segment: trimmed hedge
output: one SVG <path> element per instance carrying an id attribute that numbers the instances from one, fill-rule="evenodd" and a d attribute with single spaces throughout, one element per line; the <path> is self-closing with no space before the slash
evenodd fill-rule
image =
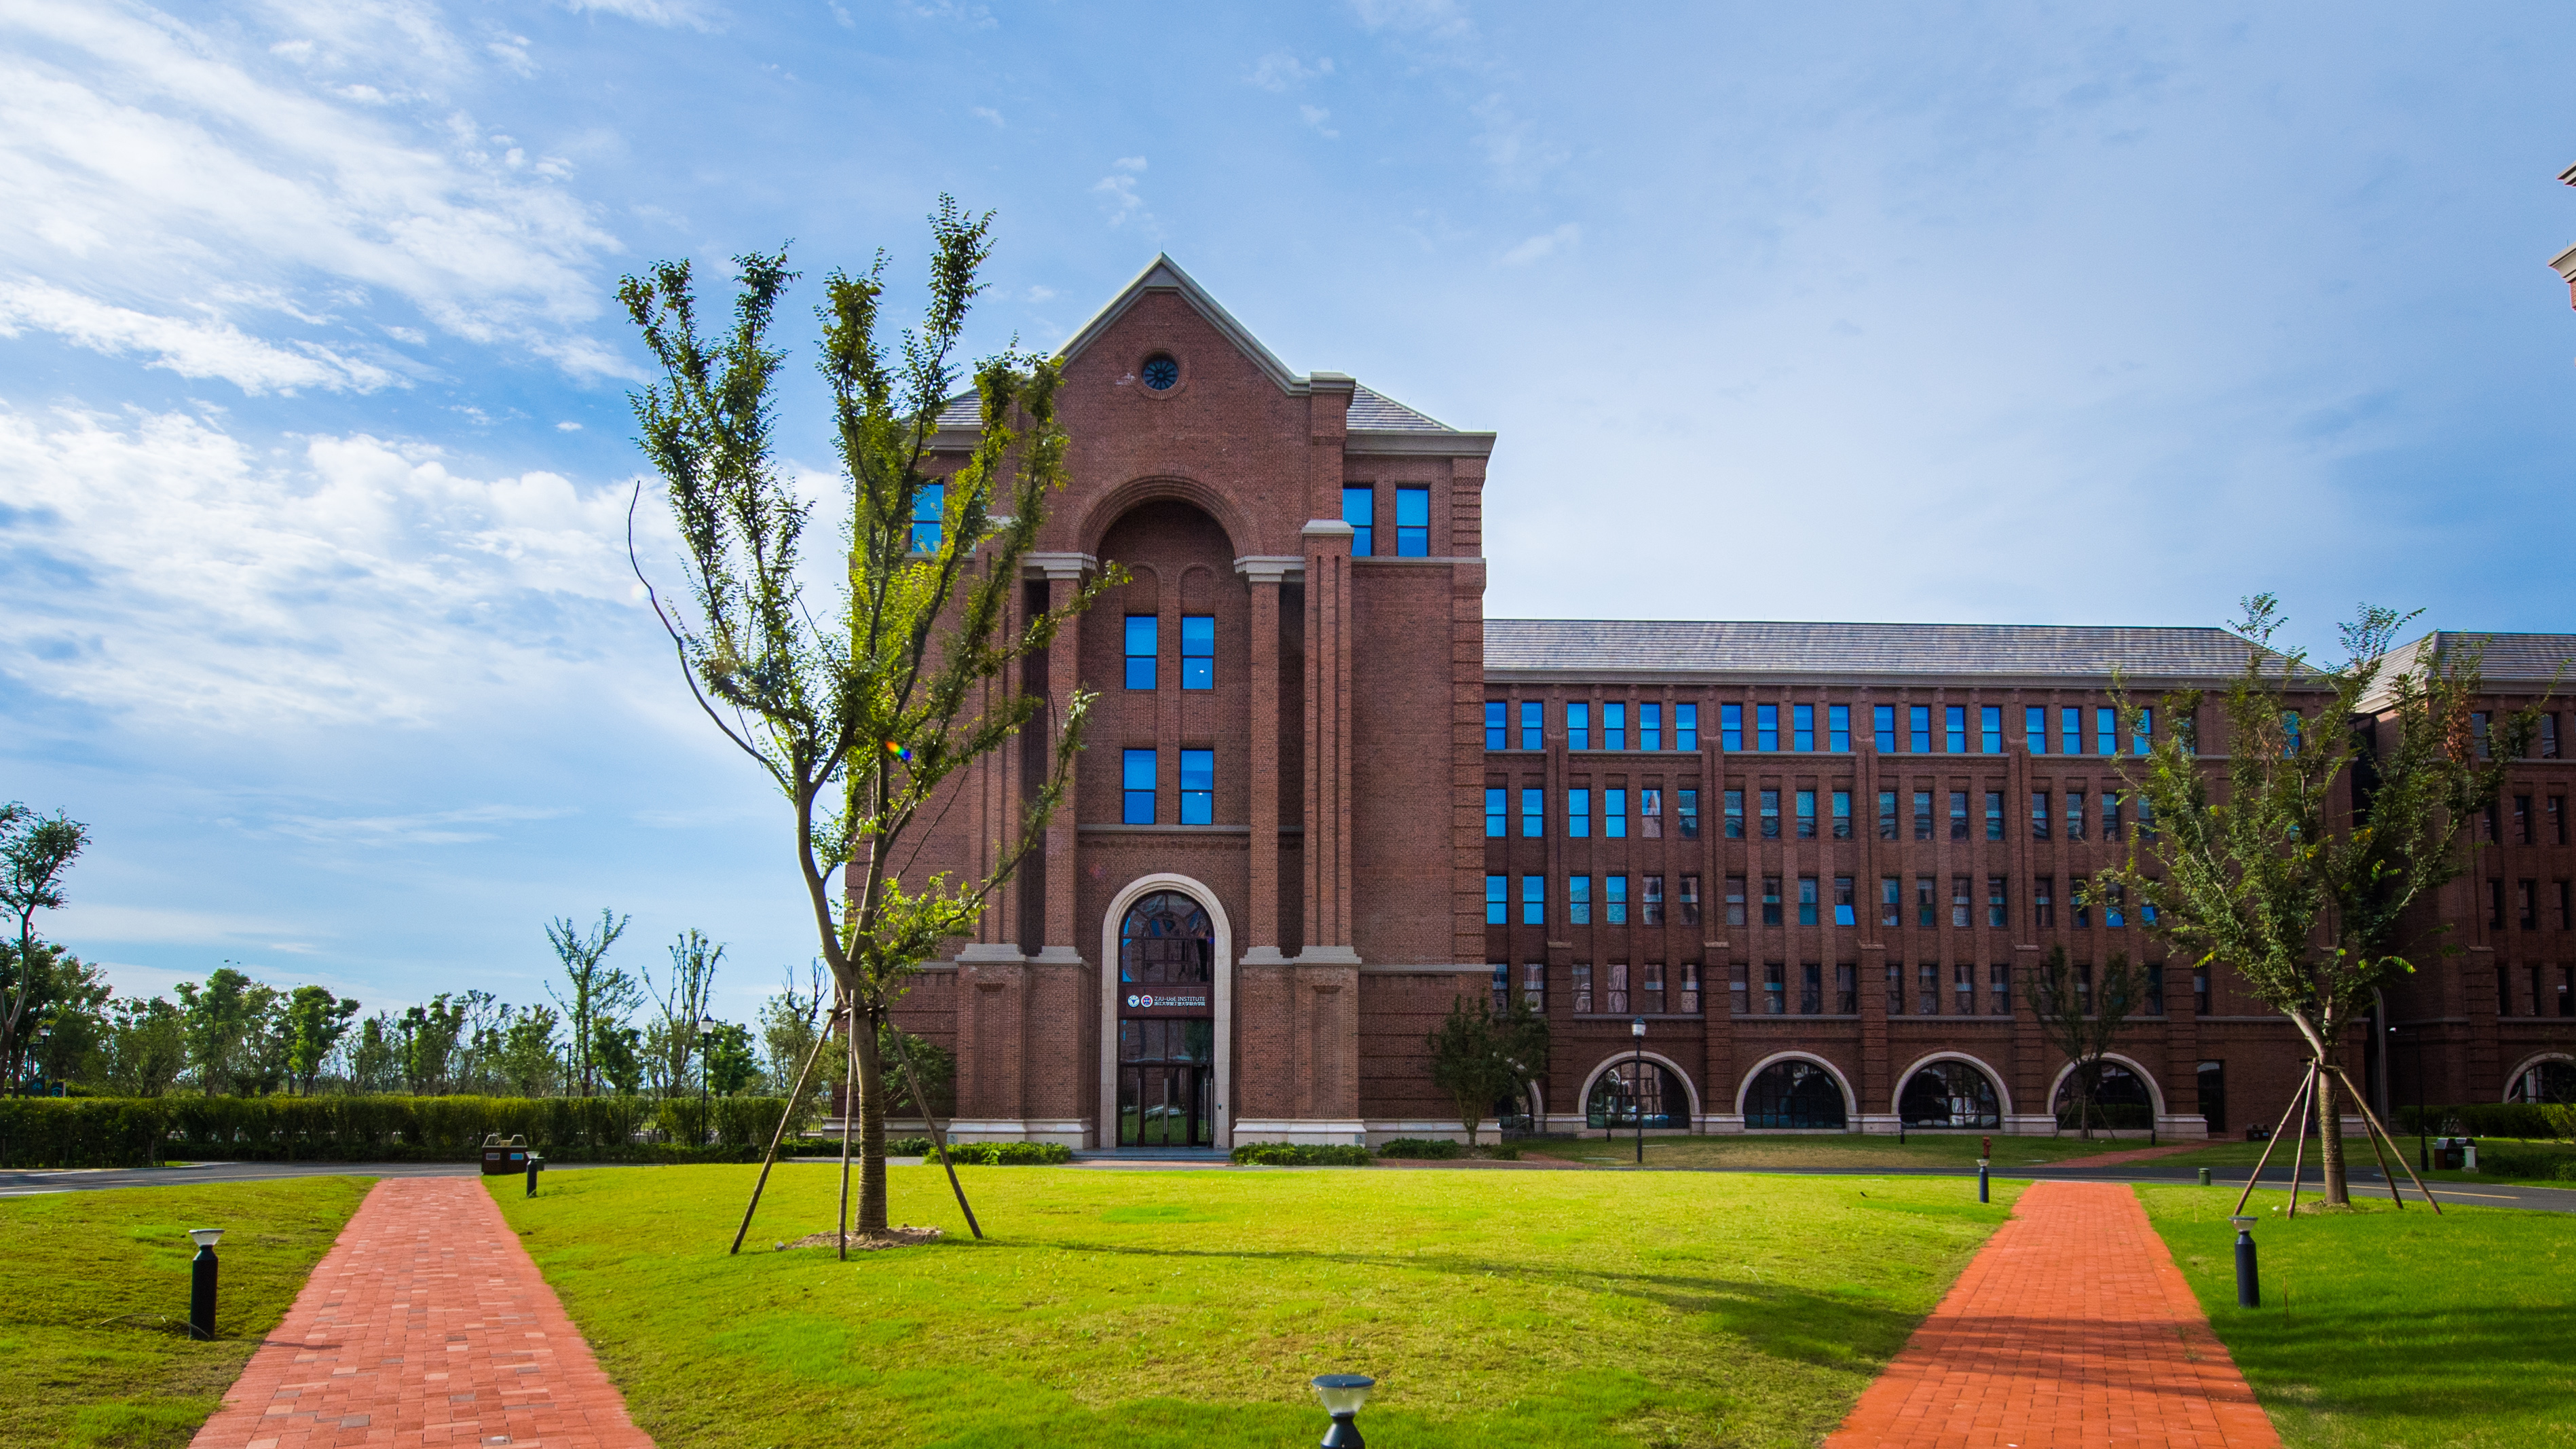
<path id="1" fill-rule="evenodd" d="M 2478 1172 L 2483 1175 L 2532 1180 L 2576 1180 L 2576 1153 L 2538 1149 L 2494 1147 L 2482 1144 L 2478 1150 Z"/>
<path id="2" fill-rule="evenodd" d="M 1450 1140 L 1397 1138 L 1387 1141 L 1378 1148 L 1378 1156 L 1392 1159 L 1451 1160 L 1463 1157 L 1466 1151 L 1462 1144 Z"/>
<path id="3" fill-rule="evenodd" d="M 1240 1165 L 1303 1166 L 1369 1166 L 1373 1159 L 1369 1149 L 1363 1146 L 1275 1143 L 1253 1143 L 1236 1147 L 1231 1154 L 1231 1161 Z"/>
<path id="4" fill-rule="evenodd" d="M 689 1138 L 700 1117 L 696 1099 L 345 1096 L 233 1098 L 176 1096 L 151 1099 L 0 1098 L 0 1149 L 11 1167 L 142 1166 L 168 1160 L 339 1161 L 475 1161 L 486 1134 L 521 1135 L 553 1161 L 737 1161 L 758 1157 L 786 1106 L 781 1098 L 735 1097 L 711 1100 L 707 1114 L 717 1141 L 704 1148 L 637 1140 L 650 1128 L 670 1137 Z"/>
<path id="5" fill-rule="evenodd" d="M 1073 1161 L 1071 1149 L 1061 1144 L 1017 1142 L 966 1143 L 952 1140 L 948 1144 L 949 1161 L 959 1165 L 1009 1166 L 1014 1165 L 1060 1165 Z M 932 1162 L 937 1160 L 927 1135 L 887 1139 L 886 1152 L 889 1157 L 919 1157 Z"/>
<path id="6" fill-rule="evenodd" d="M 2576 1140 L 2576 1104 L 2480 1103 L 2422 1108 L 2399 1107 L 2391 1127 L 2402 1134 L 2446 1135 L 2449 1123 L 2456 1119 L 2461 1134 L 2476 1137 L 2504 1137 L 2531 1140 Z"/>

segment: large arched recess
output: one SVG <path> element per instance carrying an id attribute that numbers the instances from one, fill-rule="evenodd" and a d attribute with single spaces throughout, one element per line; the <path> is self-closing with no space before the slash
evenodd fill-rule
<path id="1" fill-rule="evenodd" d="M 1097 1117 L 1098 1146 L 1110 1147 L 1116 1143 L 1119 966 L 1120 929 L 1129 908 L 1149 893 L 1166 890 L 1185 892 L 1205 908 L 1214 932 L 1213 982 L 1215 1103 L 1211 1138 L 1220 1149 L 1231 1146 L 1231 1036 L 1233 941 L 1230 920 L 1216 891 L 1206 883 L 1178 873 L 1156 872 L 1133 878 L 1111 900 L 1102 922 L 1099 1106 Z"/>
<path id="2" fill-rule="evenodd" d="M 1083 512 L 1078 534 L 1081 551 L 1098 557 L 1104 539 L 1121 518 L 1143 504 L 1167 500 L 1182 502 L 1202 511 L 1219 526 L 1236 556 L 1252 547 L 1249 523 L 1235 503 L 1222 492 L 1192 478 L 1175 475 L 1156 475 L 1129 480 L 1099 497 Z"/>

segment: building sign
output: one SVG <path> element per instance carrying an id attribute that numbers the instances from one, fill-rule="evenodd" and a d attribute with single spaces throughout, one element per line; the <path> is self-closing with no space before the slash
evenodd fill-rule
<path id="1" fill-rule="evenodd" d="M 1208 1009 L 1208 997 L 1202 994 L 1140 994 L 1127 994 L 1124 1002 L 1128 1008 L 1138 1010 L 1171 1009 Z"/>

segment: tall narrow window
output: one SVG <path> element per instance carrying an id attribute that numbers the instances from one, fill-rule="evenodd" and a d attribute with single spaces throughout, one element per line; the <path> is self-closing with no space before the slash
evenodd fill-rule
<path id="1" fill-rule="evenodd" d="M 1881 900 L 1880 923 L 1883 927 L 1896 928 L 1901 927 L 1902 902 L 1901 897 L 1901 880 L 1897 877 L 1883 877 L 1881 883 Z"/>
<path id="2" fill-rule="evenodd" d="M 1662 705 L 1652 702 L 1641 702 L 1638 706 L 1638 746 L 1641 751 L 1656 752 L 1661 751 L 1662 727 Z"/>
<path id="3" fill-rule="evenodd" d="M 2139 708 L 2132 726 L 2131 745 L 2133 754 L 2143 756 L 2153 753 L 2153 708 Z"/>
<path id="4" fill-rule="evenodd" d="M 1508 876 L 1489 873 L 1486 877 L 1486 923 L 1490 925 L 1508 925 Z"/>
<path id="5" fill-rule="evenodd" d="M 1739 789 L 1731 789 L 1724 792 L 1724 806 L 1725 814 L 1723 839 L 1744 839 L 1744 792 Z"/>
<path id="6" fill-rule="evenodd" d="M 2086 797 L 2083 791 L 2070 791 L 2065 795 L 2064 810 L 2064 838 L 2070 842 L 2082 842 L 2086 837 Z"/>
<path id="7" fill-rule="evenodd" d="M 1919 841 L 1927 841 L 1934 838 L 1933 795 L 1928 791 L 1915 791 L 1912 796 L 1913 812 L 1913 838 Z"/>
<path id="8" fill-rule="evenodd" d="M 2006 1018 L 2012 1015 L 2011 968 L 2009 964 L 1999 964 L 1989 967 L 1989 1000 L 1988 1015 Z"/>
<path id="9" fill-rule="evenodd" d="M 2121 794 L 2115 791 L 2104 791 L 2101 798 L 2101 838 L 2106 841 L 2117 841 L 2123 839 L 2123 800 Z"/>
<path id="10" fill-rule="evenodd" d="M 1810 704 L 1798 704 L 1793 706 L 1793 749 L 1803 752 L 1812 752 L 1815 748 L 1815 707 Z"/>
<path id="11" fill-rule="evenodd" d="M 2009 926 L 2007 882 L 2005 877 L 1991 876 L 1987 880 L 1988 900 L 1987 924 L 1990 928 L 2001 929 Z"/>
<path id="12" fill-rule="evenodd" d="M 1154 615 L 1127 615 L 1125 619 L 1125 687 L 1130 690 L 1152 690 L 1157 687 L 1158 621 Z"/>
<path id="13" fill-rule="evenodd" d="M 1922 929 L 1932 929 L 1936 924 L 1935 883 L 1933 878 L 1918 876 L 1916 880 L 1916 900 L 1917 926 Z"/>
<path id="14" fill-rule="evenodd" d="M 1817 792 L 1810 789 L 1795 791 L 1797 819 L 1797 839 L 1815 839 L 1817 834 Z"/>
<path id="15" fill-rule="evenodd" d="M 1912 753 L 1923 754 L 1931 752 L 1931 710 L 1929 706 L 1917 705 L 1908 707 L 1909 738 L 1909 749 Z"/>
<path id="16" fill-rule="evenodd" d="M 1605 701 L 1602 706 L 1602 721 L 1603 749 L 1611 751 L 1624 751 L 1626 747 L 1626 704 L 1621 701 Z"/>
<path id="17" fill-rule="evenodd" d="M 1503 787 L 1488 787 L 1485 791 L 1485 835 L 1490 838 L 1507 836 L 1508 806 L 1508 789 Z"/>
<path id="18" fill-rule="evenodd" d="M 1213 688 L 1213 668 L 1215 652 L 1215 620 L 1213 616 L 1183 615 L 1182 620 L 1182 689 L 1187 690 L 1209 690 Z"/>
<path id="19" fill-rule="evenodd" d="M 1764 877 L 1762 885 L 1762 925 L 1775 927 L 1783 924 L 1783 907 L 1780 877 Z"/>
<path id="20" fill-rule="evenodd" d="M 2516 841 L 2524 846 L 2534 844 L 2533 824 L 2532 795 L 2518 794 L 2512 797 L 2513 828 Z"/>
<path id="21" fill-rule="evenodd" d="M 1640 965 L 1637 1010 L 1646 1014 L 1662 1014 L 1666 1008 L 1666 972 L 1661 962 L 1650 962 Z"/>
<path id="22" fill-rule="evenodd" d="M 1520 792 L 1521 833 L 1524 838 L 1542 838 L 1544 834 L 1544 788 L 1532 787 L 1523 787 Z"/>
<path id="23" fill-rule="evenodd" d="M 1507 1014 L 1510 1006 L 1510 984 L 1511 972 L 1508 963 L 1492 964 L 1490 970 L 1492 1000 L 1492 1009 L 1498 1014 Z"/>
<path id="24" fill-rule="evenodd" d="M 1522 921 L 1524 925 L 1541 926 L 1545 925 L 1545 879 L 1544 875 L 1528 874 L 1522 876 Z"/>
<path id="25" fill-rule="evenodd" d="M 1970 839 L 1970 823 L 1967 792 L 1953 791 L 1948 795 L 1949 813 L 1949 838 L 1954 841 L 1964 841 Z"/>
<path id="26" fill-rule="evenodd" d="M 1702 1012 L 1702 989 L 1701 964 L 1697 962 L 1688 962 L 1683 964 L 1677 1011 L 1686 1015 L 1696 1015 Z"/>
<path id="27" fill-rule="evenodd" d="M 2045 930 L 2054 928 L 2054 877 L 2042 876 L 2034 879 L 2033 899 L 2034 927 Z"/>
<path id="28" fill-rule="evenodd" d="M 2546 759 L 2558 758 L 2560 754 L 2557 715 L 2554 711 L 2541 714 L 2538 741 L 2540 757 Z"/>
<path id="29" fill-rule="evenodd" d="M 2002 713 L 2001 706 L 1983 706 L 1980 710 L 1981 742 L 1982 754 L 2000 754 L 2003 750 Z"/>
<path id="30" fill-rule="evenodd" d="M 2082 710 L 2076 707 L 2061 707 L 2060 720 L 2061 753 L 2070 756 L 2082 755 L 2083 751 Z"/>
<path id="31" fill-rule="evenodd" d="M 1680 883 L 1680 924 L 1687 926 L 1702 925 L 1700 876 L 1694 873 L 1682 875 Z"/>
<path id="32" fill-rule="evenodd" d="M 1346 487 L 1342 491 L 1343 521 L 1353 527 L 1352 557 L 1373 556 L 1374 489 L 1367 487 Z"/>
<path id="33" fill-rule="evenodd" d="M 1777 751 L 1780 746 L 1779 711 L 1777 704 L 1756 705 L 1756 749 L 1763 751 Z"/>
<path id="34" fill-rule="evenodd" d="M 1682 839 L 1695 840 L 1700 837 L 1699 792 L 1696 788 L 1685 788 L 1677 791 L 1677 810 Z M 1728 792 L 1735 795 L 1733 823 L 1736 827 L 1735 836 L 1741 838 L 1741 807 L 1740 792 Z"/>
<path id="35" fill-rule="evenodd" d="M 1638 809 L 1639 831 L 1641 838 L 1658 839 L 1663 837 L 1663 792 L 1656 788 L 1644 788 L 1639 791 Z"/>
<path id="36" fill-rule="evenodd" d="M 1827 711 L 1827 743 L 1829 751 L 1836 753 L 1850 753 L 1852 749 L 1851 736 L 1850 709 L 1849 705 L 1829 705 Z"/>
<path id="37" fill-rule="evenodd" d="M 1786 1012 L 1785 983 L 1785 963 L 1773 962 L 1765 964 L 1765 1014 L 1780 1015 Z"/>
<path id="38" fill-rule="evenodd" d="M 1973 1017 L 1976 1013 L 1976 967 L 1971 964 L 1958 964 L 1953 967 L 1954 1001 L 1953 1015 Z"/>
<path id="39" fill-rule="evenodd" d="M 1641 924 L 1652 927 L 1665 925 L 1665 878 L 1661 875 L 1648 875 L 1643 878 L 1643 892 L 1640 902 L 1642 911 Z"/>
<path id="40" fill-rule="evenodd" d="M 1917 1015 L 1938 1015 L 1940 1008 L 1940 968 L 1937 964 L 1928 962 L 1919 964 L 1917 980 Z"/>
<path id="41" fill-rule="evenodd" d="M 2285 741 L 2285 754 L 2295 756 L 2302 748 L 2303 719 L 2297 711 L 2290 711 L 2283 714 L 2283 726 Z M 2480 758 L 2487 758 L 2487 744 L 2483 726 L 2484 714 L 2472 716 L 2477 753 Z"/>
<path id="42" fill-rule="evenodd" d="M 1971 903 L 1970 878 L 1965 876 L 1954 876 L 1953 881 L 1951 924 L 1954 928 L 1965 929 L 1971 926 Z"/>
<path id="43" fill-rule="evenodd" d="M 2094 707 L 2096 754 L 2106 757 L 2116 756 L 2118 752 L 2116 731 L 2117 711 L 2110 707 Z"/>
<path id="44" fill-rule="evenodd" d="M 1544 749 L 1543 705 L 1540 701 L 1522 701 L 1519 706 L 1519 723 L 1520 749 L 1535 751 Z"/>
<path id="45" fill-rule="evenodd" d="M 1819 882 L 1815 876 L 1799 877 L 1798 886 L 1798 923 L 1804 927 L 1820 924 Z"/>
<path id="46" fill-rule="evenodd" d="M 1845 790 L 1832 791 L 1832 839 L 1853 839 L 1852 802 L 1852 792 Z"/>
<path id="47" fill-rule="evenodd" d="M 2164 967 L 2162 963 L 2149 963 L 2146 967 L 2145 998 L 2143 1004 L 2144 1014 L 2151 1017 L 2161 1017 L 2165 1015 L 2163 983 Z"/>
<path id="48" fill-rule="evenodd" d="M 1899 838 L 1897 791 L 1880 791 L 1878 797 L 1878 839 L 1892 841 Z"/>
<path id="49" fill-rule="evenodd" d="M 1623 873 L 1603 876 L 1603 903 L 1605 914 L 1605 924 L 1617 926 L 1628 924 L 1628 876 Z"/>
<path id="50" fill-rule="evenodd" d="M 2003 799 L 2002 792 L 1989 790 L 1985 795 L 1986 840 L 1999 841 L 2005 839 Z"/>
<path id="51" fill-rule="evenodd" d="M 1565 831 L 1567 838 L 1588 838 L 1591 828 L 1591 810 L 1590 791 L 1586 789 L 1568 789 L 1567 796 Z"/>
<path id="52" fill-rule="evenodd" d="M 1626 838 L 1628 831 L 1628 818 L 1626 813 L 1627 791 L 1623 789 L 1604 789 L 1602 793 L 1603 818 L 1603 835 L 1608 838 Z"/>
<path id="53" fill-rule="evenodd" d="M 941 545 L 944 532 L 944 482 L 930 482 L 922 485 L 916 495 L 911 518 L 910 548 L 913 553 L 936 553 Z"/>
<path id="54" fill-rule="evenodd" d="M 2036 791 L 2031 793 L 2031 838 L 2036 841 L 2045 841 L 2051 838 L 2049 791 Z"/>
<path id="55" fill-rule="evenodd" d="M 1156 783 L 1157 770 L 1156 751 L 1151 749 L 1126 749 L 1122 757 L 1122 824 L 1156 824 Z"/>
<path id="56" fill-rule="evenodd" d="M 1800 1013 L 1808 1015 L 1822 1014 L 1823 1006 L 1822 971 L 1820 963 L 1807 963 L 1802 966 L 1801 982 Z"/>
<path id="57" fill-rule="evenodd" d="M 1776 789 L 1765 789 L 1760 791 L 1761 837 L 1765 839 L 1780 839 L 1780 792 Z"/>
<path id="58" fill-rule="evenodd" d="M 1592 883 L 1590 875 L 1574 875 L 1568 877 L 1568 924 L 1573 925 L 1591 925 L 1592 897 L 1591 889 Z"/>
<path id="59" fill-rule="evenodd" d="M 1484 707 L 1484 717 L 1485 749 L 1489 751 L 1503 750 L 1508 747 L 1507 703 L 1502 701 L 1487 701 Z"/>
<path id="60" fill-rule="evenodd" d="M 1567 749 L 1577 751 L 1590 749 L 1590 721 L 1589 706 L 1587 702 L 1575 701 L 1566 703 L 1565 710 Z"/>
<path id="61" fill-rule="evenodd" d="M 2549 844 L 2566 845 L 2564 797 L 2554 795 L 2545 797 L 2546 835 Z"/>
<path id="62" fill-rule="evenodd" d="M 1885 967 L 1886 985 L 1886 1014 L 1891 1017 L 1904 1015 L 1904 1003 L 1903 966 L 1898 963 L 1890 963 Z"/>
<path id="63" fill-rule="evenodd" d="M 1208 749 L 1184 749 L 1179 752 L 1180 820 L 1182 824 L 1205 825 L 1213 823 L 1213 751 Z"/>
<path id="64" fill-rule="evenodd" d="M 1589 963 L 1576 963 L 1571 966 L 1573 1010 L 1576 1014 L 1590 1014 L 1593 1010 L 1592 969 Z"/>
<path id="65" fill-rule="evenodd" d="M 1873 744 L 1880 753 L 1894 753 L 1897 747 L 1896 707 L 1892 705 L 1873 705 Z"/>
<path id="66" fill-rule="evenodd" d="M 1747 925 L 1747 882 L 1745 877 L 1732 876 L 1725 879 L 1726 897 L 1725 901 L 1726 923 L 1733 926 Z"/>
<path id="67" fill-rule="evenodd" d="M 2539 923 L 2538 898 L 2538 884 L 2535 880 L 2525 879 L 2517 882 L 2518 900 L 2518 927 L 2524 931 L 2537 930 Z"/>
<path id="68" fill-rule="evenodd" d="M 1429 533 L 1429 513 L 1428 488 L 1400 487 L 1396 490 L 1397 500 L 1397 554 L 1404 557 L 1424 557 L 1428 555 Z"/>
<path id="69" fill-rule="evenodd" d="M 1834 924 L 1838 926 L 1853 926 L 1857 924 L 1855 877 L 1838 875 L 1835 879 Z"/>
<path id="70" fill-rule="evenodd" d="M 1967 750 L 1966 710 L 1964 706 L 1945 706 L 1945 749 L 1948 754 L 1964 754 Z"/>
<path id="71" fill-rule="evenodd" d="M 1676 705 L 1674 713 L 1675 750 L 1685 752 L 1695 752 L 1699 749 L 1698 726 L 1698 709 L 1696 703 L 1681 703 Z"/>
<path id="72" fill-rule="evenodd" d="M 1728 751 L 1740 751 L 1744 749 L 1743 706 L 1739 704 L 1721 704 L 1720 709 L 1721 737 L 1721 749 Z"/>
<path id="73" fill-rule="evenodd" d="M 2048 747 L 2045 708 L 2040 706 L 2028 706 L 2025 710 L 2025 739 L 2028 752 L 2034 755 L 2046 755 Z"/>
<path id="74" fill-rule="evenodd" d="M 2473 711 L 2470 716 L 2472 746 L 2475 756 L 2481 759 L 2490 758 L 2489 736 L 2490 713 L 2486 711 Z M 2289 752 L 2296 753 L 2296 727 L 2291 722 L 2297 718 L 2295 712 L 2284 716 L 2285 729 L 2291 733 L 2292 741 Z"/>

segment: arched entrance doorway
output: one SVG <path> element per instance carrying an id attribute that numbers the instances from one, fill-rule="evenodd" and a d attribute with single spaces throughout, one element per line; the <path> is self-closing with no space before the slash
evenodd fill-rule
<path id="1" fill-rule="evenodd" d="M 2077 1099 L 2077 1081 L 2071 1069 L 2062 1076 L 2052 1105 L 2060 1130 L 2081 1130 L 2086 1126 L 2116 1130 L 2153 1127 L 2156 1114 L 2154 1099 L 2144 1078 L 2126 1065 L 2106 1060 L 2100 1064 L 2098 1084 L 2081 1112 Z"/>
<path id="2" fill-rule="evenodd" d="M 1206 908 L 1187 892 L 1163 888 L 1140 896 L 1123 912 L 1117 931 L 1115 1144 L 1124 1147 L 1206 1147 L 1214 1144 L 1216 1099 L 1216 931 Z"/>
<path id="3" fill-rule="evenodd" d="M 1773 1062 L 1758 1072 L 1747 1086 L 1743 1100 L 1744 1123 L 1748 1129 L 1819 1130 L 1844 1130 L 1847 1125 L 1847 1101 L 1840 1082 L 1819 1062 L 1801 1058 L 1787 1058 Z"/>
<path id="4" fill-rule="evenodd" d="M 1908 1079 L 1899 1096 L 1899 1116 L 1905 1127 L 1925 1129 L 1961 1128 L 1992 1129 L 2001 1127 L 2001 1100 L 1990 1077 L 1967 1061 L 1951 1058 L 1926 1063 Z"/>

